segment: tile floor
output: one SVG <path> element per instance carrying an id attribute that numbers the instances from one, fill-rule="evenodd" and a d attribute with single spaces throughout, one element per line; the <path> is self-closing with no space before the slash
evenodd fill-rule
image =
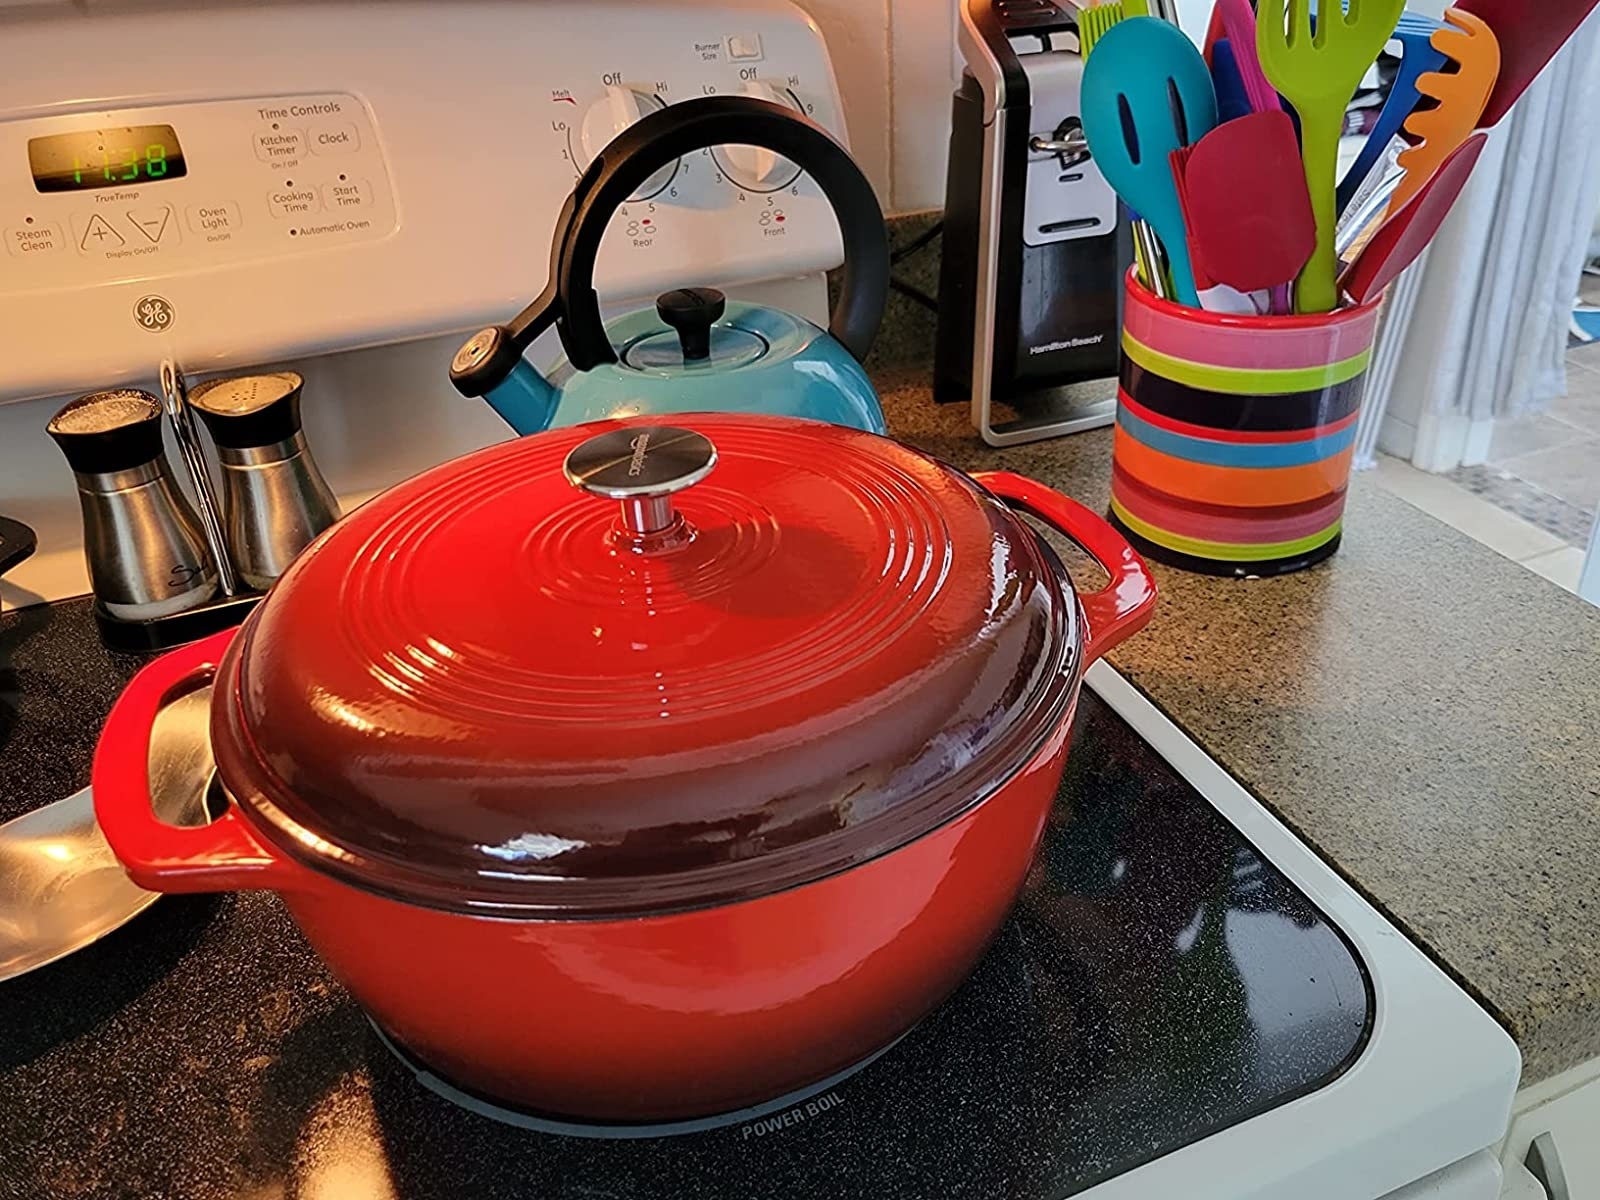
<path id="1" fill-rule="evenodd" d="M 1600 343 L 1568 352 L 1568 395 L 1555 402 L 1548 411 L 1501 424 L 1494 434 L 1488 463 L 1452 471 L 1449 478 L 1476 495 L 1557 535 L 1569 546 L 1586 547 L 1600 504 Z"/>
<path id="2" fill-rule="evenodd" d="M 1509 423 L 1496 431 L 1488 464 L 1463 468 L 1444 476 L 1424 473 L 1397 459 L 1382 457 L 1376 476 L 1381 487 L 1569 591 L 1576 591 L 1593 525 L 1600 510 L 1600 343 L 1569 352 L 1569 394 L 1547 412 Z"/>

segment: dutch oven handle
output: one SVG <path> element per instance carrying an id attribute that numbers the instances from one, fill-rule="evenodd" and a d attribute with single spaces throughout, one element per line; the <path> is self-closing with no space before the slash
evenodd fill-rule
<path id="1" fill-rule="evenodd" d="M 1035 481 L 1010 472 L 988 472 L 975 475 L 974 479 L 1010 506 L 1044 521 L 1088 553 L 1110 577 L 1109 585 L 1097 592 L 1079 597 L 1087 623 L 1086 663 L 1098 660 L 1118 644 L 1147 625 L 1153 616 L 1157 598 L 1156 582 L 1138 553 L 1106 520 L 1079 503 Z"/>
<path id="2" fill-rule="evenodd" d="M 238 630 L 231 628 L 161 656 L 139 672 L 115 704 L 102 733 L 92 764 L 92 789 L 96 818 L 107 840 L 133 882 L 150 891 L 177 893 L 282 887 L 294 869 L 291 864 L 264 845 L 232 804 L 208 826 L 180 827 L 164 823 L 154 812 L 149 775 L 149 758 L 154 724 L 161 709 L 174 695 L 193 690 L 215 676 L 219 661 Z"/>

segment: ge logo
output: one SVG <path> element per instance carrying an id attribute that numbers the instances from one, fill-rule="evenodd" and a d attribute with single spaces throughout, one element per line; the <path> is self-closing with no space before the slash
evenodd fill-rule
<path id="1" fill-rule="evenodd" d="M 140 327 L 148 332 L 156 333 L 163 332 L 170 328 L 175 319 L 175 311 L 171 303 L 164 297 L 157 295 L 148 295 L 138 300 L 135 306 L 135 318 Z"/>

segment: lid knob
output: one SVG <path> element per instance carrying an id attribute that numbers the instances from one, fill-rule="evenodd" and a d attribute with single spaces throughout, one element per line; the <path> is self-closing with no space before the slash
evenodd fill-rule
<path id="1" fill-rule="evenodd" d="M 591 494 L 622 502 L 622 524 L 629 537 L 642 538 L 664 533 L 682 522 L 670 503 L 670 496 L 704 479 L 717 463 L 717 451 L 708 438 L 694 431 L 668 426 L 630 426 L 609 431 L 586 440 L 571 451 L 564 463 L 564 473 L 571 484 Z"/>
<path id="2" fill-rule="evenodd" d="M 710 358 L 710 331 L 713 324 L 724 315 L 727 300 L 721 291 L 711 288 L 682 288 L 662 293 L 657 299 L 656 305 L 659 318 L 678 333 L 684 361 L 702 361 Z"/>

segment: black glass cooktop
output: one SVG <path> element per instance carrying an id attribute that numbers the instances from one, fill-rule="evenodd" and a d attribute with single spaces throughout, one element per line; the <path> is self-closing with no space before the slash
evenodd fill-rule
<path id="1" fill-rule="evenodd" d="M 386 1049 L 266 895 L 166 900 L 124 931 L 69 961 L 0 987 L 0 1198 L 159 1197 L 163 1200 L 241 1200 L 262 1195 L 337 1195 L 342 1200 L 527 1197 L 626 1200 L 869 1196 L 881 1200 L 1003 1196 L 1025 1200 L 1066 1197 L 1331 1082 L 1358 1057 L 1372 1024 L 1370 981 L 1344 939 L 1306 899 L 1098 698 L 1085 691 L 1061 799 L 1024 899 L 968 985 L 894 1048 L 859 1073 L 797 1106 L 710 1132 L 622 1142 L 553 1136 L 503 1125 L 426 1092 Z"/>

